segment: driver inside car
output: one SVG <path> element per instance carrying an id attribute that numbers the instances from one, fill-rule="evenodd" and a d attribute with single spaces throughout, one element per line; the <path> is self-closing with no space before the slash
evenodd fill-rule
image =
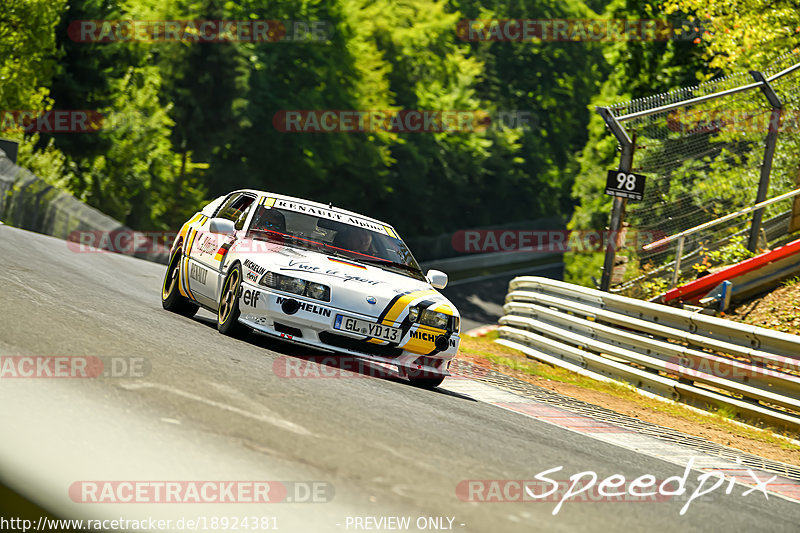
<path id="1" fill-rule="evenodd" d="M 285 233 L 286 229 L 285 217 L 281 212 L 275 209 L 260 206 L 253 227 L 256 229 L 264 231 L 271 231 L 281 233 Z"/>
<path id="2" fill-rule="evenodd" d="M 372 237 L 371 232 L 357 228 L 346 228 L 336 235 L 333 245 L 351 251 L 359 253 L 368 253 L 374 255 L 371 248 L 372 242 Z"/>

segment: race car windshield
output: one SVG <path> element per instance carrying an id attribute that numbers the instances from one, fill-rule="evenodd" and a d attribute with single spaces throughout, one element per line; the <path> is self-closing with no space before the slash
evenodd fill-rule
<path id="1" fill-rule="evenodd" d="M 361 261 L 419 279 L 426 280 L 420 268 L 410 251 L 400 238 L 391 236 L 388 231 L 381 232 L 303 213 L 283 209 L 266 207 L 261 204 L 254 216 L 248 234 L 251 238 L 281 242 L 286 245 L 315 251 L 354 260 Z"/>

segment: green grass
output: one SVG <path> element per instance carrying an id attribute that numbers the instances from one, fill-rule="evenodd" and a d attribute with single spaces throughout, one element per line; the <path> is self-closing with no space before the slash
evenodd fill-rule
<path id="1" fill-rule="evenodd" d="M 800 276 L 796 276 L 785 280 L 780 283 L 784 286 L 793 286 L 800 282 Z"/>

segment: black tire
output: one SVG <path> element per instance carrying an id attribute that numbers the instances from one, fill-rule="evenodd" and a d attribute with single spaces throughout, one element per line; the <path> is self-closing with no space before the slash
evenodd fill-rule
<path id="1" fill-rule="evenodd" d="M 197 313 L 199 306 L 180 294 L 179 286 L 180 282 L 180 277 L 179 266 L 182 259 L 182 250 L 178 249 L 172 256 L 169 262 L 162 287 L 161 299 L 163 308 L 169 311 L 188 317 L 192 317 Z"/>
<path id="2" fill-rule="evenodd" d="M 417 377 L 409 376 L 409 380 L 412 385 L 421 388 L 428 389 L 432 389 L 437 387 L 442 384 L 446 376 L 426 377 Z"/>
<path id="3" fill-rule="evenodd" d="M 223 334 L 231 336 L 238 336 L 246 332 L 247 328 L 239 323 L 238 319 L 240 315 L 239 302 L 239 296 L 242 278 L 242 270 L 240 264 L 236 263 L 230 269 L 225 279 L 220 297 L 217 315 L 217 330 Z"/>

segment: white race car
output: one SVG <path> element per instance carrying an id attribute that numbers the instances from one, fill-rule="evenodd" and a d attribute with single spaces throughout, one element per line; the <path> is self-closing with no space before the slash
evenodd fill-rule
<path id="1" fill-rule="evenodd" d="M 392 365 L 415 385 L 437 387 L 448 374 L 448 367 L 459 348 L 460 318 L 456 308 L 435 289 L 447 286 L 447 274 L 433 270 L 424 275 L 408 248 L 389 224 L 327 205 L 257 190 L 240 190 L 214 200 L 184 224 L 174 242 L 162 289 L 163 308 L 192 317 L 201 306 L 217 314 L 218 331 L 228 335 L 247 328 L 261 333 L 326 350 Z"/>

